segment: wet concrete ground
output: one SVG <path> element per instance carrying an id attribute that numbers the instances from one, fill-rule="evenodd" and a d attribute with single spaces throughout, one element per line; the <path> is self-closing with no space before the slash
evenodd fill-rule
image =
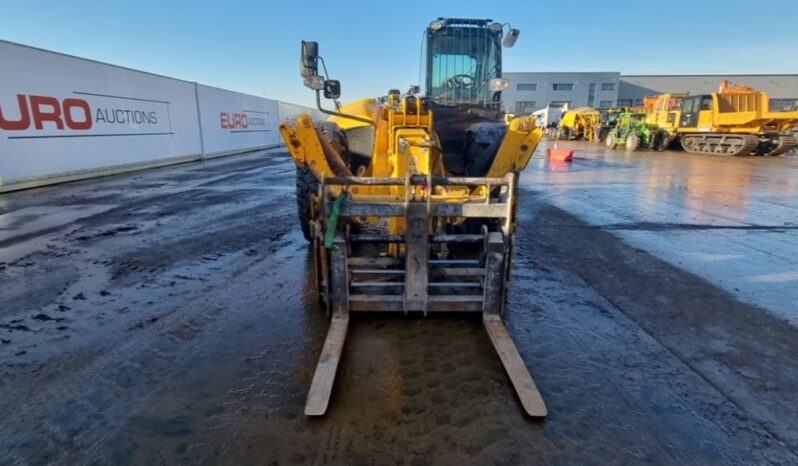
<path id="1" fill-rule="evenodd" d="M 544 201 L 573 213 L 583 220 L 671 263 L 705 278 L 746 302 L 762 306 L 798 325 L 798 207 L 798 155 L 783 157 L 740 157 L 732 159 L 679 152 L 634 152 L 614 151 L 608 154 L 603 145 L 584 143 L 560 143 L 576 150 L 577 162 L 570 164 L 550 164 L 542 158 L 534 159 L 523 180 L 524 186 L 545 193 Z"/>
<path id="2" fill-rule="evenodd" d="M 684 154 L 605 154 L 586 144 L 568 168 L 536 159 L 524 175 L 517 253 L 507 323 L 549 406 L 550 416 L 542 423 L 525 418 L 478 318 L 356 318 L 351 327 L 328 416 L 308 421 L 301 412 L 327 325 L 310 289 L 310 258 L 295 221 L 292 165 L 283 152 L 259 153 L 0 196 L 0 438 L 0 463 L 19 464 L 619 464 L 793 464 L 798 462 L 798 332 L 789 320 L 794 287 L 770 288 L 775 280 L 753 280 L 735 287 L 768 295 L 760 301 L 726 283 L 741 280 L 747 262 L 769 274 L 784 273 L 795 256 L 792 228 L 694 229 L 675 227 L 693 221 L 678 208 L 699 200 L 692 178 L 667 175 L 748 171 L 749 191 L 724 183 L 719 195 L 704 175 L 704 199 L 696 223 L 711 224 L 713 218 L 767 227 L 795 220 L 795 159 L 708 159 L 700 164 Z M 702 256 L 682 252 L 747 256 L 730 272 L 717 260 L 697 270 Z M 735 196 L 747 196 L 750 206 L 743 215 Z"/>

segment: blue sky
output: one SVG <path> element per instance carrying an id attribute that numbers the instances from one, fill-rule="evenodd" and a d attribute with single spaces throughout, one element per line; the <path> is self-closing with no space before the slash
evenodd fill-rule
<path id="1" fill-rule="evenodd" d="M 429 21 L 439 16 L 486 17 L 510 23 L 523 31 L 516 46 L 505 53 L 504 71 L 620 71 L 627 74 L 798 73 L 798 0 L 762 0 L 757 2 L 733 0 L 591 1 L 522 1 L 414 0 L 401 2 L 367 1 L 194 1 L 178 2 L 143 0 L 89 1 L 0 0 L 0 38 L 7 40 L 248 93 L 309 104 L 313 94 L 302 86 L 298 71 L 299 40 L 318 40 L 332 77 L 342 80 L 344 100 L 383 94 L 390 88 L 404 89 L 417 82 L 421 34 Z"/>

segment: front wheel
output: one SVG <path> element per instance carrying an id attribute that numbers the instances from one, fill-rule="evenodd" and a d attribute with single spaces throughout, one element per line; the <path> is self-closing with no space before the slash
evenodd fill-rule
<path id="1" fill-rule="evenodd" d="M 637 131 L 633 131 L 628 134 L 625 146 L 627 151 L 631 152 L 636 150 L 640 147 L 641 143 L 641 136 Z"/>
<path id="2" fill-rule="evenodd" d="M 610 149 L 614 149 L 616 146 L 616 140 L 614 135 L 611 131 L 606 137 L 606 142 L 605 140 L 606 147 Z"/>
<path id="3" fill-rule="evenodd" d="M 310 223 L 312 219 L 311 214 L 311 206 L 312 198 L 317 195 L 318 191 L 319 183 L 312 171 L 307 167 L 298 167 L 296 171 L 296 199 L 297 203 L 298 219 L 305 239 L 311 242 L 312 238 Z"/>

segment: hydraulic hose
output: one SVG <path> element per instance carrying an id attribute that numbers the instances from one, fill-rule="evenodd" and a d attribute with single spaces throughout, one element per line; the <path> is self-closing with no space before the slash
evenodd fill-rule
<path id="1" fill-rule="evenodd" d="M 332 249 L 334 244 L 333 242 L 342 206 L 345 200 L 348 195 L 348 191 L 342 191 L 333 203 L 324 238 L 324 245 L 326 249 Z"/>

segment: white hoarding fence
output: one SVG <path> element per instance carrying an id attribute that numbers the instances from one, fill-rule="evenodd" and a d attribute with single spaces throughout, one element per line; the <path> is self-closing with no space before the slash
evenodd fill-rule
<path id="1" fill-rule="evenodd" d="M 222 155 L 247 149 L 255 149 L 278 145 L 281 140 L 277 130 L 278 108 L 276 101 L 197 84 L 197 91 L 204 150 L 206 156 Z"/>
<path id="2" fill-rule="evenodd" d="M 281 121 L 305 112 L 318 116 L 316 111 L 308 108 L 124 68 L 12 43 L 0 40 L 0 61 L 3 65 L 0 75 L 0 192 L 87 177 L 259 149 L 279 145 L 281 141 L 277 127 Z"/>
<path id="3" fill-rule="evenodd" d="M 317 121 L 323 120 L 326 116 L 321 112 L 319 110 L 286 102 L 278 101 L 279 121 L 278 123 L 289 122 L 295 122 L 299 115 L 306 113 L 311 115 Z"/>
<path id="4" fill-rule="evenodd" d="M 76 173 L 103 168 L 134 165 L 168 159 L 199 157 L 201 150 L 193 84 L 0 41 L 0 59 L 4 65 L 0 77 L 0 183 L 4 184 Z"/>

